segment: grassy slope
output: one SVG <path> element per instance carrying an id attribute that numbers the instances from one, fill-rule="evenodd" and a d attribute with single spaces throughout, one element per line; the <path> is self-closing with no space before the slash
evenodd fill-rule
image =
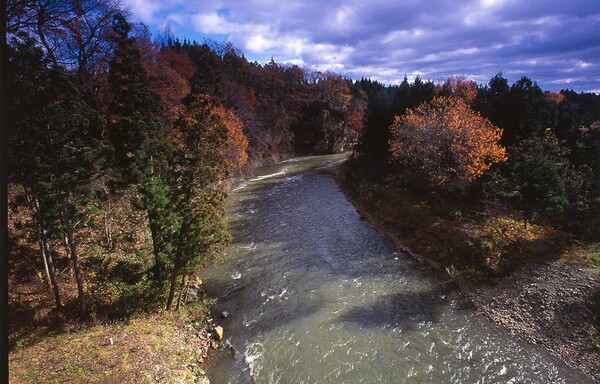
<path id="1" fill-rule="evenodd" d="M 207 354 L 210 339 L 201 323 L 191 321 L 189 316 L 185 314 L 163 313 L 159 314 L 154 313 L 134 318 L 128 321 L 109 324 L 81 325 L 62 332 L 50 332 L 42 337 L 18 339 L 9 357 L 10 383 L 154 383 L 158 382 L 177 383 L 189 383 L 204 375 L 202 363 Z"/>

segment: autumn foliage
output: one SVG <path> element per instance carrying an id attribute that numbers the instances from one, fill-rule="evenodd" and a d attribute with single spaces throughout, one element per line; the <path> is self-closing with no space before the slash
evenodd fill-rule
<path id="1" fill-rule="evenodd" d="M 441 184 L 461 180 L 473 180 L 482 175 L 492 164 L 506 160 L 505 148 L 498 144 L 502 133 L 501 129 L 493 125 L 490 121 L 471 109 L 463 99 L 455 97 L 437 97 L 430 102 L 422 104 L 416 108 L 408 110 L 404 116 L 397 116 L 391 127 L 392 138 L 390 144 L 393 158 L 401 162 L 415 167 L 432 181 Z"/>

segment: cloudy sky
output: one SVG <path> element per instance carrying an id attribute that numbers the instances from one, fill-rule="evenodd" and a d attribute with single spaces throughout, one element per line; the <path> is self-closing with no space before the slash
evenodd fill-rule
<path id="1" fill-rule="evenodd" d="M 465 75 L 482 84 L 501 70 L 511 83 L 524 74 L 537 81 L 544 90 L 570 89 L 600 93 L 600 0 L 426 0 L 354 0 L 350 1 L 328 0 L 124 0 L 134 20 L 146 22 L 155 32 L 168 26 L 176 36 L 201 42 L 205 38 L 231 41 L 251 60 L 266 62 L 272 57 L 278 62 L 287 62 L 336 72 L 355 79 L 369 77 L 387 83 L 399 83 L 405 74 L 411 79 L 418 74 L 424 79 L 439 80 L 450 75 Z"/>

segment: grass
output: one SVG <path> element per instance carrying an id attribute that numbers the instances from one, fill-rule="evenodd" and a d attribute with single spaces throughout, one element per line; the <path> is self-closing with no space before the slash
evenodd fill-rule
<path id="1" fill-rule="evenodd" d="M 600 243 L 587 243 L 589 244 L 576 243 L 572 248 L 565 252 L 564 259 L 571 263 L 593 268 L 600 269 Z"/>
<path id="2" fill-rule="evenodd" d="M 157 382 L 186 383 L 203 376 L 204 372 L 199 368 L 199 364 L 206 358 L 208 350 L 205 328 L 211 301 L 193 305 L 178 313 L 169 312 L 146 314 L 126 321 L 92 325 L 82 325 L 65 332 L 49 334 L 42 338 L 21 339 L 9 356 L 10 383 L 153 383 Z"/>

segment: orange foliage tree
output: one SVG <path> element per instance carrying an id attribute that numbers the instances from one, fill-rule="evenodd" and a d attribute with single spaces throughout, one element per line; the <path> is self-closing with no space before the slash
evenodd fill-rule
<path id="1" fill-rule="evenodd" d="M 222 106 L 215 107 L 215 114 L 223 123 L 227 132 L 227 137 L 225 157 L 225 164 L 228 169 L 232 170 L 240 167 L 245 164 L 248 158 L 247 151 L 248 145 L 248 141 L 243 131 L 243 123 L 232 111 Z"/>
<path id="2" fill-rule="evenodd" d="M 463 180 L 471 181 L 482 175 L 493 163 L 506 161 L 505 148 L 498 144 L 502 131 L 488 120 L 470 108 L 462 98 L 454 97 L 437 97 L 430 102 L 422 104 L 414 109 L 408 110 L 404 116 L 397 116 L 391 127 L 392 138 L 390 144 L 393 158 L 405 164 L 413 166 L 426 175 L 430 180 L 439 184 Z"/>
<path id="3" fill-rule="evenodd" d="M 345 150 L 356 142 L 364 125 L 364 115 L 366 108 L 366 101 L 362 98 L 354 96 L 347 80 L 338 75 L 328 73 L 316 84 L 317 90 L 317 98 L 320 102 L 321 106 L 321 124 L 324 143 L 327 147 L 327 152 L 331 153 L 338 152 Z"/>

